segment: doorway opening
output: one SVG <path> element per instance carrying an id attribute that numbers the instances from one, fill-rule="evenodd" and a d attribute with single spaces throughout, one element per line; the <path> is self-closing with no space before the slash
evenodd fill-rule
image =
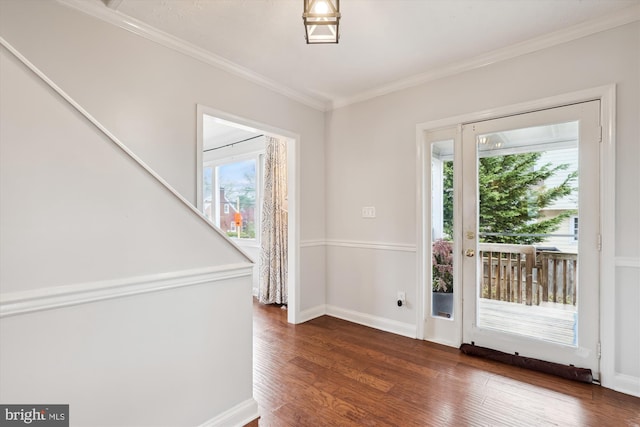
<path id="1" fill-rule="evenodd" d="M 198 129 L 196 194 L 198 209 L 238 247 L 244 251 L 254 262 L 252 286 L 254 298 L 260 296 L 264 301 L 267 292 L 275 292 L 273 271 L 277 271 L 275 280 L 279 280 L 277 300 L 270 297 L 270 302 L 280 303 L 288 309 L 287 319 L 294 324 L 299 316 L 298 291 L 298 241 L 296 184 L 297 180 L 297 136 L 286 131 L 231 115 L 200 105 L 197 112 Z M 280 153 L 278 184 L 274 186 L 274 152 Z M 261 266 L 270 264 L 275 257 L 277 266 L 268 273 Z M 277 239 L 277 251 L 269 251 L 270 243 Z M 278 228 L 276 233 L 271 230 L 275 223 Z M 268 280 L 260 279 L 269 273 Z M 271 286 L 260 288 L 265 282 Z"/>

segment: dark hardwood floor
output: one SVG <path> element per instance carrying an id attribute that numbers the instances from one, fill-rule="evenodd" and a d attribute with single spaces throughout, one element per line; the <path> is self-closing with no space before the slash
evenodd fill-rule
<path id="1" fill-rule="evenodd" d="M 306 426 L 635 426 L 640 426 L 640 399 L 612 391 L 599 386 L 579 383 L 462 354 L 456 349 L 395 335 L 326 316 L 298 325 L 287 324 L 287 312 L 276 306 L 264 306 L 254 302 L 254 396 L 259 405 L 261 417 L 249 426 L 301 427 Z"/>

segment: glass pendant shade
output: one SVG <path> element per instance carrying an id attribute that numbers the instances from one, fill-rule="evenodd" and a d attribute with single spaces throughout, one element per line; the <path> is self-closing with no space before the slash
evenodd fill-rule
<path id="1" fill-rule="evenodd" d="M 339 39 L 339 23 L 340 17 L 339 4 L 339 0 L 304 0 L 304 5 L 303 20 L 305 28 L 305 37 L 308 44 L 321 44 L 332 43 L 337 44 Z"/>

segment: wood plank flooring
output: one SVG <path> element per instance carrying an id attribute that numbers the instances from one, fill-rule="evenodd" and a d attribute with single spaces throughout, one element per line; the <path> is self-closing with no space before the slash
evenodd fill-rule
<path id="1" fill-rule="evenodd" d="M 259 405 L 261 418 L 248 425 L 253 427 L 392 426 L 640 426 L 640 399 L 612 391 L 598 386 L 574 382 L 462 354 L 456 349 L 387 333 L 327 316 L 320 317 L 300 325 L 287 325 L 287 312 L 276 306 L 265 306 L 254 302 L 254 396 Z"/>

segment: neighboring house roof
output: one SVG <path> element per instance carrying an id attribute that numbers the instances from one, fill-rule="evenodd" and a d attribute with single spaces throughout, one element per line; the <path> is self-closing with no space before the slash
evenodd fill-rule
<path id="1" fill-rule="evenodd" d="M 226 194 L 225 193 L 224 199 L 224 203 L 229 205 L 234 212 L 238 212 L 238 211 L 236 207 L 235 203 L 231 202 L 226 196 Z"/>
<path id="2" fill-rule="evenodd" d="M 224 204 L 228 204 L 233 210 L 234 212 L 238 212 L 237 207 L 236 209 L 236 204 L 228 199 L 226 195 L 226 192 L 224 192 L 224 189 L 220 189 L 222 190 L 221 192 L 224 198 Z M 203 201 L 206 203 L 212 203 L 212 202 L 211 198 L 207 198 Z"/>

